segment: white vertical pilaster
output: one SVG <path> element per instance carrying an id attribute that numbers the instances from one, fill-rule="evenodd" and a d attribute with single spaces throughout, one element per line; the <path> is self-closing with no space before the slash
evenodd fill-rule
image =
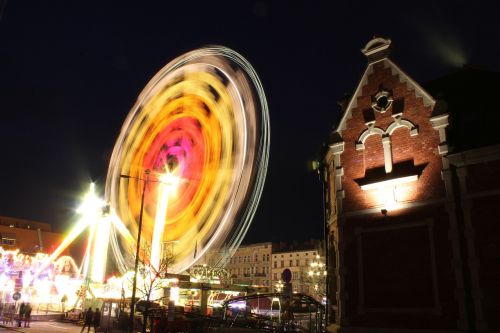
<path id="1" fill-rule="evenodd" d="M 467 255 L 467 263 L 470 275 L 471 285 L 472 290 L 471 291 L 473 301 L 475 316 L 475 329 L 480 332 L 488 330 L 488 326 L 485 320 L 483 311 L 482 300 L 482 290 L 480 287 L 478 265 L 479 267 L 479 261 L 475 253 L 474 236 L 474 232 L 472 224 L 471 211 L 471 201 L 467 195 L 468 190 L 466 181 L 467 175 L 467 166 L 456 168 L 456 173 L 458 177 L 460 190 L 461 202 L 461 207 L 464 219 L 464 232 Z"/>
<path id="2" fill-rule="evenodd" d="M 391 141 L 390 136 L 383 136 L 382 139 L 383 149 L 384 153 L 385 171 L 386 173 L 390 173 L 392 170 L 392 158 Z"/>

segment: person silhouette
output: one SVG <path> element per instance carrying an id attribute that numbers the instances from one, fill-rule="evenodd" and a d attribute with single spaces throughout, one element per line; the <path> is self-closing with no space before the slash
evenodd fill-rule
<path id="1" fill-rule="evenodd" d="M 19 309 L 18 324 L 17 326 L 20 327 L 22 326 L 22 321 L 25 314 L 25 310 L 26 306 L 24 302 L 22 302 Z"/>
<path id="2" fill-rule="evenodd" d="M 25 311 L 24 315 L 25 319 L 24 325 L 25 329 L 27 326 L 29 329 L 30 325 L 31 317 L 32 308 L 29 302 L 28 302 L 25 307 Z"/>
<path id="3" fill-rule="evenodd" d="M 97 332 L 97 328 L 100 327 L 101 315 L 100 309 L 96 308 L 93 317 L 93 323 L 94 331 Z"/>
<path id="4" fill-rule="evenodd" d="M 80 333 L 82 333 L 86 327 L 88 328 L 87 333 L 89 332 L 91 327 L 93 323 L 93 319 L 94 313 L 91 307 L 90 306 L 86 312 L 85 311 L 84 318 L 84 324 Z"/>

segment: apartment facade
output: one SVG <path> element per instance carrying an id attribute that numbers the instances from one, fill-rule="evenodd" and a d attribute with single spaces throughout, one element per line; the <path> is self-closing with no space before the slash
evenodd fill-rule
<path id="1" fill-rule="evenodd" d="M 262 288 L 270 290 L 271 282 L 271 258 L 274 244 L 270 242 L 259 243 L 246 245 L 241 245 L 235 252 L 231 258 L 225 264 L 224 268 L 229 272 L 231 283 L 235 284 L 253 286 L 258 286 Z M 198 264 L 205 264 L 212 267 L 220 265 L 220 260 L 223 256 L 219 251 L 212 251 L 202 257 Z"/>
<path id="2" fill-rule="evenodd" d="M 273 243 L 269 242 L 262 243 L 243 245 L 238 248 L 228 263 L 225 268 L 229 271 L 231 277 L 234 284 L 255 285 L 268 288 L 272 285 L 271 272 L 271 258 L 273 250 Z"/>
<path id="3" fill-rule="evenodd" d="M 324 265 L 324 259 L 320 254 L 319 249 L 311 248 L 306 250 L 285 251 L 277 252 L 272 254 L 272 280 L 273 292 L 281 292 L 281 285 L 283 282 L 282 274 L 285 269 L 289 269 L 291 273 L 291 277 L 292 291 L 296 293 L 302 293 L 317 296 L 318 292 L 315 289 L 315 284 L 324 282 L 324 275 L 323 270 L 318 270 L 314 264 L 316 263 Z M 313 278 L 309 273 L 314 269 L 315 274 Z M 321 278 L 316 278 L 316 273 L 320 271 Z"/>

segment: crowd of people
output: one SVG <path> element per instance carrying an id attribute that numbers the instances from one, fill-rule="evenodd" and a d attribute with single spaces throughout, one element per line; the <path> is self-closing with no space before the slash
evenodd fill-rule
<path id="1" fill-rule="evenodd" d="M 19 305 L 10 303 L 4 304 L 0 302 L 0 313 L 1 323 L 4 325 L 8 325 L 27 328 L 30 328 L 32 308 L 31 304 L 23 302 Z M 84 332 L 86 327 L 89 333 L 91 328 L 94 328 L 94 332 L 97 332 L 101 321 L 101 314 L 100 309 L 96 308 L 94 312 L 91 307 L 88 310 L 82 313 L 80 318 L 83 320 L 83 326 L 81 332 Z"/>
<path id="2" fill-rule="evenodd" d="M 24 328 L 30 328 L 32 307 L 31 307 L 30 303 L 26 303 L 22 302 L 16 312 L 16 306 L 13 304 L 0 304 L 0 313 L 2 317 L 2 323 L 5 325 L 14 325 L 14 321 L 16 321 L 17 327 L 22 327 L 24 321 Z"/>

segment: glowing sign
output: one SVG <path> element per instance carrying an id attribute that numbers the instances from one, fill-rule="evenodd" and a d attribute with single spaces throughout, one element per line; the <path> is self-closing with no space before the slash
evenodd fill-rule
<path id="1" fill-rule="evenodd" d="M 228 279 L 230 276 L 229 272 L 223 268 L 211 267 L 204 265 L 194 265 L 190 270 L 190 276 L 198 280 L 213 280 L 217 279 L 222 280 Z"/>

